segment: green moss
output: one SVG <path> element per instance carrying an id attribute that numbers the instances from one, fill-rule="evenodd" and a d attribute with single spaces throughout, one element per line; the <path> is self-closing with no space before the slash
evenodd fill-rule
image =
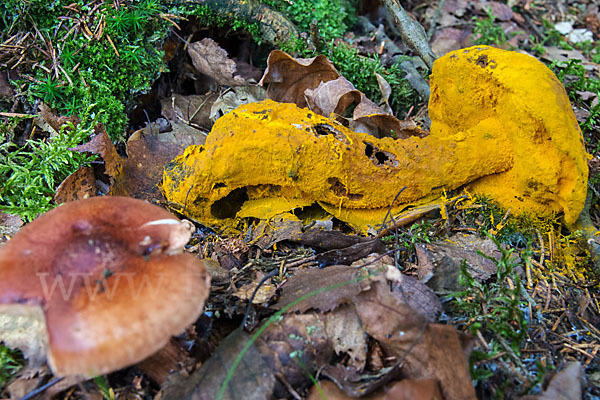
<path id="1" fill-rule="evenodd" d="M 24 364 L 24 360 L 22 354 L 19 350 L 12 350 L 0 343 L 0 391 L 2 391 L 8 381 Z"/>
<path id="2" fill-rule="evenodd" d="M 11 0 L 15 8 L 7 7 L 2 11 L 2 19 L 12 27 L 12 33 L 19 31 L 39 32 L 36 45 L 44 52 L 31 52 L 28 56 L 30 60 L 36 60 L 40 63 L 34 69 L 21 71 L 31 79 L 25 81 L 24 88 L 31 102 L 41 99 L 60 113 L 66 115 L 75 114 L 94 105 L 93 112 L 103 112 L 99 122 L 105 123 L 108 135 L 115 141 L 123 141 L 126 135 L 127 113 L 133 106 L 135 96 L 148 91 L 152 83 L 166 68 L 162 59 L 161 44 L 167 34 L 169 25 L 159 14 L 167 11 L 159 0 L 135 0 L 115 10 L 112 2 L 107 2 L 94 12 L 91 17 L 87 16 L 89 8 L 83 1 L 57 0 L 50 2 L 35 0 L 26 2 Z M 84 20 L 90 31 L 97 32 L 101 18 L 106 22 L 101 34 L 91 38 L 81 27 L 76 28 L 80 18 Z M 64 9 L 72 3 L 80 9 L 81 13 Z M 52 52 L 55 56 L 56 62 L 49 56 Z"/>
<path id="3" fill-rule="evenodd" d="M 331 42 L 328 47 L 328 57 L 334 64 L 339 72 L 370 99 L 375 102 L 379 101 L 382 95 L 377 80 L 375 73 L 381 75 L 390 85 L 392 89 L 392 93 L 389 100 L 390 105 L 397 114 L 401 115 L 418 102 L 420 98 L 404 77 L 405 74 L 396 63 L 388 68 L 383 67 L 377 54 L 370 57 L 359 56 L 357 49 L 343 42 Z"/>
<path id="4" fill-rule="evenodd" d="M 70 174 L 94 158 L 82 153 L 73 152 L 69 150 L 87 139 L 92 130 L 90 121 L 85 120 L 75 128 L 71 123 L 68 130 L 62 129 L 58 137 L 42 141 L 38 140 L 29 140 L 24 148 L 17 146 L 11 142 L 9 127 L 17 125 L 18 120 L 12 119 L 0 129 L 0 181 L 4 182 L 0 188 L 0 210 L 7 213 L 19 215 L 26 221 L 31 221 L 38 215 L 45 212 L 54 207 L 53 198 L 57 186 Z"/>
<path id="5" fill-rule="evenodd" d="M 342 38 L 347 30 L 356 22 L 356 2 L 351 0 L 318 0 L 314 1 L 308 0 L 283 1 L 279 0 L 265 0 L 263 3 L 280 12 L 297 25 L 299 30 L 307 33 L 312 32 L 316 24 L 319 36 L 326 41 L 338 38 Z"/>

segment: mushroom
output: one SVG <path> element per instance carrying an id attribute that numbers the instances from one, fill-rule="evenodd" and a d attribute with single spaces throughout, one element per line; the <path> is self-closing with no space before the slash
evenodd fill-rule
<path id="1" fill-rule="evenodd" d="M 181 332 L 200 315 L 209 292 L 210 280 L 202 261 L 182 251 L 191 236 L 190 226 L 165 210 L 140 200 L 123 197 L 96 197 L 65 204 L 43 215 L 24 227 L 0 249 L 0 314 L 43 312 L 47 337 L 47 361 L 53 372 L 58 376 L 79 375 L 90 377 L 106 373 L 134 364 L 151 355 L 168 342 L 171 336 Z M 8 333 L 0 330 L 0 341 Z"/>
<path id="2" fill-rule="evenodd" d="M 564 89 L 551 70 L 531 56 L 484 46 L 478 46 L 453 52 L 435 61 L 431 78 L 430 117 L 432 121 L 430 135 L 396 140 L 389 137 L 380 139 L 351 130 L 333 120 L 288 103 L 277 103 L 270 100 L 241 106 L 220 118 L 214 125 L 203 146 L 191 146 L 164 168 L 163 187 L 167 199 L 185 209 L 187 214 L 204 223 L 227 225 L 242 217 L 270 218 L 277 214 L 317 203 L 328 212 L 363 232 L 382 223 L 392 204 L 395 214 L 410 206 L 439 200 L 444 191 L 463 186 L 476 193 L 487 195 L 515 213 L 526 212 L 545 215 L 562 212 L 567 223 L 574 223 L 584 206 L 588 173 L 583 138 Z"/>

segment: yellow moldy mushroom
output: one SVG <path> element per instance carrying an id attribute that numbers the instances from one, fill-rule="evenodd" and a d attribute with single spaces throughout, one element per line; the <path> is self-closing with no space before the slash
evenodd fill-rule
<path id="1" fill-rule="evenodd" d="M 383 215 L 400 189 L 406 187 L 394 204 L 404 205 L 427 198 L 435 198 L 444 189 L 452 189 L 468 184 L 474 191 L 486 194 L 513 210 L 534 212 L 540 214 L 564 211 L 567 222 L 574 221 L 583 207 L 587 180 L 586 156 L 580 132 L 561 84 L 547 68 L 533 57 L 486 47 L 475 47 L 451 53 L 435 62 L 431 82 L 430 116 L 432 120 L 431 135 L 398 140 L 389 138 L 377 139 L 368 135 L 354 132 L 331 120 L 291 104 L 277 103 L 269 100 L 242 106 L 219 119 L 214 126 L 204 146 L 192 146 L 165 167 L 163 186 L 167 200 L 180 204 L 185 213 L 205 223 L 222 224 L 243 216 L 264 218 L 317 202 L 330 212 L 361 230 L 382 222 Z"/>

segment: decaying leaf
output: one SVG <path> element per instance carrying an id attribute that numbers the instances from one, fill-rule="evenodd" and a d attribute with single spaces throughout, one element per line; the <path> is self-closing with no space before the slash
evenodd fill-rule
<path id="1" fill-rule="evenodd" d="M 438 293 L 447 293 L 460 290 L 459 277 L 463 260 L 466 261 L 467 271 L 476 279 L 481 282 L 487 281 L 497 270 L 497 264 L 492 260 L 481 255 L 480 252 L 497 260 L 502 256 L 495 243 L 490 238 L 482 239 L 474 235 L 467 235 L 457 234 L 441 242 L 414 244 L 419 262 L 418 275 L 420 280 L 425 282 Z"/>
<path id="2" fill-rule="evenodd" d="M 104 161 L 107 176 L 108 174 L 113 180 L 120 174 L 123 168 L 124 161 L 122 157 L 118 154 L 114 145 L 108 136 L 106 132 L 103 124 L 99 124 L 94 129 L 94 134 L 89 142 L 75 147 L 71 150 L 79 152 L 87 152 L 100 155 Z"/>
<path id="3" fill-rule="evenodd" d="M 210 358 L 196 371 L 188 377 L 175 375 L 164 384 L 158 398 L 162 400 L 209 400 L 216 399 L 221 386 L 234 362 L 242 350 L 247 344 L 250 338 L 243 330 L 237 329 L 223 340 Z M 223 399 L 249 399 L 253 400 L 270 399 L 272 395 L 275 382 L 275 376 L 263 358 L 255 345 L 250 345 L 237 367 L 234 374 L 225 391 Z"/>
<path id="4" fill-rule="evenodd" d="M 40 103 L 39 108 L 41 118 L 36 118 L 35 123 L 43 130 L 49 132 L 51 136 L 57 136 L 60 131 L 62 126 L 70 122 L 76 126 L 81 120 L 76 116 L 60 116 L 53 112 L 51 108 L 44 103 Z"/>
<path id="5" fill-rule="evenodd" d="M 340 265 L 327 267 L 323 269 L 309 269 L 297 271 L 295 275 L 289 279 L 282 288 L 281 296 L 278 302 L 274 307 L 280 309 L 295 301 L 301 297 L 316 290 L 322 289 L 322 292 L 311 296 L 289 309 L 288 312 L 292 312 L 299 311 L 303 312 L 310 309 L 314 309 L 322 311 L 330 311 L 342 304 L 350 302 L 361 290 L 359 280 L 360 270 L 354 267 Z"/>
<path id="6" fill-rule="evenodd" d="M 187 146 L 203 144 L 206 136 L 199 130 L 181 123 L 173 122 L 171 131 L 161 133 L 151 127 L 147 127 L 132 134 L 127 142 L 127 157 L 121 157 L 105 131 L 103 125 L 98 125 L 95 129 L 95 134 L 89 142 L 78 146 L 72 149 L 73 151 L 88 152 L 100 155 L 104 161 L 106 173 L 111 178 L 110 195 L 133 197 L 146 200 L 162 200 L 162 194 L 158 186 L 162 176 L 164 165 L 182 152 Z M 66 180 L 75 180 L 74 183 L 88 181 L 88 176 L 83 177 L 78 173 Z M 67 181 L 65 191 L 78 189 Z"/>
<path id="7" fill-rule="evenodd" d="M 126 196 L 149 200 L 158 200 L 163 198 L 158 186 L 161 179 L 164 166 L 173 158 L 182 153 L 185 148 L 191 145 L 203 144 L 206 137 L 201 131 L 181 123 L 172 123 L 172 131 L 160 133 L 148 127 L 133 133 L 127 141 L 127 158 L 123 160 L 123 166 L 120 174 L 116 178 L 109 194 L 117 196 Z"/>
<path id="8" fill-rule="evenodd" d="M 400 121 L 390 113 L 375 104 L 336 71 L 334 66 L 322 56 L 309 59 L 296 59 L 281 51 L 275 50 L 269 56 L 267 69 L 260 83 L 264 85 L 268 83 L 267 98 L 281 102 L 293 102 L 299 107 L 308 107 L 317 114 L 328 117 L 332 114 L 343 115 L 345 110 L 353 103 L 357 104 L 350 121 L 350 128 L 356 131 L 372 134 L 378 137 L 391 135 L 401 139 L 414 135 L 422 135 L 427 134 L 419 129 L 413 121 Z"/>
<path id="9" fill-rule="evenodd" d="M 250 300 L 255 291 L 265 276 L 262 272 L 258 271 L 256 278 L 252 282 L 237 289 L 234 294 L 239 298 L 245 300 Z M 252 300 L 253 304 L 263 304 L 267 302 L 275 295 L 276 287 L 275 285 L 268 283 L 263 283 L 258 290 L 256 294 Z"/>
<path id="10" fill-rule="evenodd" d="M 262 219 L 252 230 L 252 237 L 250 244 L 255 245 L 262 249 L 268 249 L 274 244 L 284 240 L 289 240 L 294 237 L 298 236 L 301 232 L 303 224 L 297 217 L 290 213 L 283 213 L 268 219 Z"/>
<path id="11" fill-rule="evenodd" d="M 382 345 L 387 354 L 395 356 L 396 362 L 402 363 L 402 374 L 408 378 L 435 378 L 439 383 L 444 399 L 476 399 L 470 375 L 466 353 L 459 332 L 452 326 L 429 323 L 409 306 L 401 303 L 393 296 L 389 296 L 389 288 L 379 282 L 375 282 L 370 290 L 363 292 L 353 301 L 365 331 Z"/>
<path id="12" fill-rule="evenodd" d="M 381 393 L 375 393 L 361 398 L 366 400 L 440 400 L 443 398 L 437 383 L 434 379 L 405 379 L 392 383 Z M 348 400 L 355 399 L 355 396 L 349 396 L 332 382 L 323 380 L 318 382 L 319 387 L 313 386 L 307 400 L 321 400 L 323 395 L 328 400 Z"/>
<path id="13" fill-rule="evenodd" d="M 363 285 L 363 289 L 372 282 L 379 282 L 379 284 L 387 285 L 391 288 L 389 295 L 395 298 L 399 303 L 408 305 L 417 313 L 424 317 L 428 322 L 436 322 L 443 311 L 440 300 L 434 291 L 422 282 L 413 277 L 401 273 L 395 265 L 391 257 L 387 256 L 382 257 L 372 255 L 356 262 L 351 266 L 360 267 L 365 264 L 371 276 Z"/>
<path id="14" fill-rule="evenodd" d="M 17 215 L 8 214 L 0 211 L 0 246 L 6 239 L 6 237 L 10 237 L 14 235 L 20 228 L 23 224 L 22 219 Z"/>
<path id="15" fill-rule="evenodd" d="M 320 367 L 329 363 L 333 355 L 333 348 L 326 332 L 324 318 L 318 313 L 297 314 L 289 314 L 279 321 L 266 328 L 256 344 L 271 370 L 280 374 L 291 387 L 298 389 L 309 386 L 308 374 L 314 374 Z M 283 397 L 287 390 L 276 387 L 275 397 Z"/>
<path id="16" fill-rule="evenodd" d="M 200 95 L 190 95 L 186 96 L 178 94 L 174 94 L 169 98 L 162 98 L 161 103 L 162 115 L 173 122 L 179 122 L 199 128 L 210 130 L 213 124 L 210 116 L 212 107 L 218 97 L 216 94 Z"/>
<path id="17" fill-rule="evenodd" d="M 237 73 L 236 63 L 228 57 L 227 51 L 222 48 L 213 40 L 209 38 L 205 38 L 197 42 L 188 44 L 188 53 L 192 60 L 193 65 L 199 72 L 212 78 L 220 85 L 231 86 L 242 86 L 249 83 Z"/>
<path id="18" fill-rule="evenodd" d="M 367 355 L 367 336 L 355 311 L 353 305 L 344 304 L 325 316 L 325 331 L 328 338 L 333 347 L 334 352 L 339 355 L 346 354 L 350 357 L 350 361 L 345 364 L 345 368 L 350 368 L 355 371 L 362 371 L 365 366 Z"/>
<path id="19" fill-rule="evenodd" d="M 571 362 L 564 367 L 560 372 L 553 376 L 547 388 L 539 395 L 531 395 L 520 397 L 519 400 L 561 400 L 582 399 L 584 384 L 584 376 L 585 372 L 582 366 L 579 362 Z"/>
<path id="20" fill-rule="evenodd" d="M 96 184 L 96 178 L 93 168 L 84 166 L 80 166 L 77 170 L 64 179 L 57 189 L 54 198 L 54 203 L 59 204 L 95 196 L 98 194 L 98 188 Z"/>

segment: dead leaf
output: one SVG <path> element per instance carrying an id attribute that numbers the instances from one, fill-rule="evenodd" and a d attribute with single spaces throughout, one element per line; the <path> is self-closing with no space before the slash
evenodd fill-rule
<path id="1" fill-rule="evenodd" d="M 210 130 L 214 122 L 210 118 L 211 112 L 211 108 L 219 96 L 215 94 L 201 95 L 190 95 L 186 96 L 178 94 L 174 94 L 169 98 L 165 98 L 161 99 L 161 103 L 162 115 L 169 120 L 174 121 L 181 122 L 187 125 L 192 125 L 199 128 Z"/>
<path id="2" fill-rule="evenodd" d="M 411 120 L 400 120 L 391 114 L 386 113 L 383 109 L 370 100 L 361 92 L 361 100 L 355 108 L 350 123 L 350 128 L 356 132 L 362 132 L 371 134 L 378 137 L 390 136 L 397 139 L 407 138 L 411 136 L 416 136 L 423 137 L 428 135 L 429 133 L 418 128 L 415 122 Z"/>
<path id="3" fill-rule="evenodd" d="M 453 27 L 444 27 L 435 31 L 431 43 L 432 49 L 439 58 L 449 52 L 468 47 L 472 44 L 470 38 L 471 31 L 460 29 Z"/>
<path id="4" fill-rule="evenodd" d="M 358 267 L 365 264 L 371 275 L 367 283 L 378 282 L 391 288 L 390 295 L 396 299 L 399 303 L 408 305 L 419 314 L 430 322 L 436 322 L 443 311 L 441 301 L 433 290 L 422 282 L 413 277 L 401 273 L 395 266 L 392 258 L 388 256 L 380 257 L 368 256 L 352 265 Z"/>
<path id="5" fill-rule="evenodd" d="M 42 127 L 42 129 L 51 133 L 51 136 L 55 136 L 59 133 L 62 126 L 69 122 L 70 122 L 76 125 L 81 121 L 77 116 L 64 117 L 66 116 L 60 116 L 54 113 L 51 108 L 44 103 L 40 103 L 39 107 L 41 119 L 48 125 L 52 128 L 49 130 Z M 35 121 L 40 125 L 41 121 L 37 120 Z"/>
<path id="6" fill-rule="evenodd" d="M 233 238 L 217 239 L 214 250 L 217 255 L 218 261 L 221 267 L 226 270 L 230 270 L 234 268 L 241 269 L 247 261 L 249 249 L 248 244 L 241 238 L 235 237 Z"/>
<path id="7" fill-rule="evenodd" d="M 196 371 L 187 378 L 176 374 L 167 380 L 157 398 L 163 400 L 211 400 L 216 398 L 220 388 L 234 362 L 242 350 L 247 344 L 250 338 L 242 329 L 236 329 L 223 340 L 209 359 Z M 247 399 L 254 400 L 271 399 L 275 382 L 275 377 L 268 365 L 263 358 L 256 345 L 250 345 L 237 367 L 222 399 Z"/>
<path id="8" fill-rule="evenodd" d="M 307 103 L 305 97 L 305 89 L 316 89 L 321 82 L 327 82 L 336 79 L 340 76 L 333 65 L 325 56 L 321 55 L 314 58 L 305 59 L 299 58 L 296 59 L 284 52 L 279 50 L 274 50 L 269 55 L 265 72 L 259 83 L 261 86 L 267 86 L 267 98 L 280 102 L 289 103 L 294 103 L 300 107 L 307 107 Z"/>
<path id="9" fill-rule="evenodd" d="M 23 224 L 22 219 L 17 215 L 8 214 L 0 211 L 0 245 L 6 241 L 7 237 L 13 236 L 20 228 Z"/>
<path id="10" fill-rule="evenodd" d="M 254 280 L 250 283 L 239 288 L 235 291 L 234 295 L 243 300 L 250 300 L 256 289 L 265 276 L 261 271 L 258 271 Z M 277 289 L 275 285 L 268 283 L 263 283 L 258 290 L 252 302 L 254 304 L 263 304 L 269 301 L 275 294 L 276 289 Z"/>
<path id="11" fill-rule="evenodd" d="M 110 195 L 133 197 L 150 201 L 163 199 L 162 194 L 157 185 L 162 179 L 164 166 L 174 158 L 183 153 L 186 147 L 197 144 L 203 144 L 206 137 L 201 131 L 181 123 L 172 123 L 172 131 L 161 133 L 148 127 L 138 131 L 131 135 L 127 142 L 127 159 L 121 159 L 122 165 L 120 172 L 116 175 L 110 191 Z"/>
<path id="12" fill-rule="evenodd" d="M 389 97 L 391 96 L 392 90 L 390 84 L 386 81 L 384 77 L 379 74 L 375 72 L 375 74 L 382 96 L 379 102 L 383 109 L 386 113 L 393 114 L 393 110 L 391 108 L 389 104 Z"/>
<path id="13" fill-rule="evenodd" d="M 474 235 L 467 235 L 457 234 L 444 241 L 432 243 L 420 243 L 415 245 L 417 256 L 419 261 L 418 278 L 439 293 L 446 293 L 460 290 L 459 279 L 461 264 L 464 259 L 467 264 L 467 270 L 474 278 L 481 282 L 488 280 L 498 270 L 495 262 L 482 256 L 479 252 L 499 260 L 502 255 L 493 241 L 487 238 L 481 239 Z"/>
<path id="14" fill-rule="evenodd" d="M 321 82 L 314 90 L 309 88 L 305 89 L 305 97 L 309 107 L 313 111 L 321 115 L 328 116 L 333 113 L 341 116 L 344 112 L 351 104 L 360 102 L 361 96 L 361 92 L 356 89 L 346 78 L 339 76 L 338 78 L 325 82 Z"/>
<path id="15" fill-rule="evenodd" d="M 484 1 L 482 2 L 476 2 L 473 4 L 475 9 L 476 10 L 481 13 L 486 13 L 487 9 L 491 9 L 492 15 L 500 21 L 509 21 L 513 17 L 513 13 L 512 8 L 505 4 L 495 1 Z"/>
<path id="16" fill-rule="evenodd" d="M 355 371 L 362 371 L 365 367 L 367 355 L 367 336 L 355 311 L 353 306 L 344 304 L 324 316 L 325 320 L 325 331 L 327 336 L 333 347 L 334 352 L 338 355 L 347 354 L 351 360 L 344 366 L 345 369 L 349 367 Z"/>
<path id="17" fill-rule="evenodd" d="M 227 52 L 222 48 L 213 40 L 209 38 L 205 38 L 199 41 L 189 44 L 188 51 L 194 66 L 199 72 L 212 78 L 220 85 L 229 86 L 241 86 L 249 84 L 244 77 L 240 76 L 237 71 L 236 63 L 229 58 Z"/>
<path id="18" fill-rule="evenodd" d="M 281 289 L 281 296 L 274 308 L 281 309 L 295 301 L 301 297 L 315 290 L 322 289 L 323 291 L 311 296 L 291 308 L 286 312 L 294 312 L 298 311 L 303 312 L 310 309 L 314 309 L 322 311 L 330 311 L 342 304 L 350 302 L 361 290 L 357 277 L 358 278 L 360 271 L 354 267 L 339 265 L 335 265 L 322 269 L 312 269 L 300 270 L 283 285 Z M 335 287 L 343 282 L 343 286 Z"/>
<path id="19" fill-rule="evenodd" d="M 403 380 L 392 383 L 381 393 L 376 393 L 360 398 L 368 400 L 441 400 L 442 396 L 437 383 L 434 379 L 403 379 Z M 321 390 L 315 386 L 313 386 L 307 400 L 321 400 L 323 394 L 327 400 L 348 400 L 357 398 L 348 396 L 345 392 L 338 388 L 333 382 L 321 380 L 319 384 Z"/>
<path id="20" fill-rule="evenodd" d="M 316 89 L 306 88 L 304 94 L 305 99 L 310 109 L 319 114 L 328 117 L 332 113 L 342 116 L 344 112 L 351 104 L 356 103 L 350 123 L 350 128 L 356 132 L 363 132 L 379 137 L 390 135 L 400 139 L 415 135 L 425 135 L 426 133 L 418 129 L 414 121 L 400 121 L 390 113 L 370 100 L 353 86 L 346 78 L 339 76 L 338 78 L 325 82 L 321 82 Z"/>
<path id="21" fill-rule="evenodd" d="M 310 383 L 309 375 L 314 375 L 322 366 L 327 364 L 331 361 L 333 354 L 332 346 L 326 334 L 323 315 L 316 313 L 299 314 L 287 314 L 281 320 L 268 326 L 258 339 L 256 345 L 268 365 L 279 377 L 278 382 L 282 378 L 292 387 L 298 391 Z M 284 387 L 276 387 L 274 398 L 286 397 L 289 393 Z"/>
<path id="22" fill-rule="evenodd" d="M 571 362 L 555 375 L 552 378 L 546 390 L 545 390 L 539 395 L 532 395 L 520 397 L 519 400 L 563 400 L 582 399 L 585 377 L 585 373 L 582 365 L 578 362 Z"/>
<path id="23" fill-rule="evenodd" d="M 264 250 L 283 240 L 288 240 L 296 236 L 301 232 L 303 224 L 297 217 L 290 213 L 283 213 L 275 216 L 267 220 L 263 219 L 253 228 L 252 233 L 251 245 L 255 245 Z"/>
<path id="24" fill-rule="evenodd" d="M 118 154 L 114 145 L 108 136 L 106 132 L 103 124 L 99 124 L 94 129 L 94 134 L 89 142 L 75 147 L 71 149 L 72 151 L 83 152 L 87 152 L 100 155 L 104 161 L 107 175 L 114 179 L 121 173 L 124 162 L 123 158 Z"/>
<path id="25" fill-rule="evenodd" d="M 84 166 L 80 166 L 77 170 L 64 179 L 57 189 L 54 198 L 54 203 L 59 204 L 95 196 L 98 194 L 98 188 L 96 184 L 96 178 L 93 168 Z"/>
<path id="26" fill-rule="evenodd" d="M 596 5 L 592 5 L 586 10 L 586 14 L 584 18 L 585 27 L 592 32 L 598 37 L 600 34 L 600 7 Z"/>
<path id="27" fill-rule="evenodd" d="M 409 306 L 400 303 L 390 292 L 389 288 L 380 282 L 373 282 L 371 289 L 360 293 L 353 301 L 365 331 L 380 343 L 388 355 L 396 357 L 396 362 L 403 362 L 402 374 L 409 378 L 433 378 L 438 380 L 445 399 L 476 399 L 470 376 L 468 362 L 460 335 L 454 327 L 429 323 Z"/>
<path id="28" fill-rule="evenodd" d="M 210 118 L 213 123 L 219 118 L 234 109 L 243 104 L 261 101 L 266 99 L 266 91 L 262 86 L 252 85 L 248 85 L 248 86 L 234 87 L 228 89 L 219 95 L 212 106 L 210 112 Z"/>

